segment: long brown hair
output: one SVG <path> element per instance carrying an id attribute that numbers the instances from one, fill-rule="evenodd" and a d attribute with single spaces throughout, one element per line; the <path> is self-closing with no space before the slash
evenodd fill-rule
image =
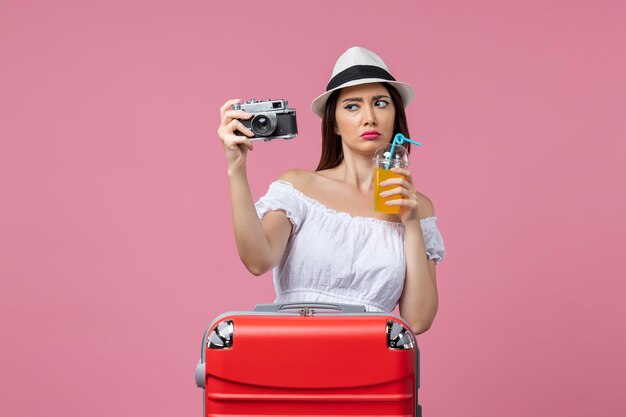
<path id="1" fill-rule="evenodd" d="M 344 159 L 341 138 L 341 137 L 335 133 L 336 119 L 335 112 L 340 89 L 333 92 L 327 100 L 321 125 L 322 137 L 322 153 L 316 171 L 337 167 Z M 395 116 L 393 133 L 392 138 L 398 133 L 402 133 L 405 137 L 410 137 L 405 111 L 402 99 L 400 95 L 394 87 L 386 83 L 382 83 L 389 92 L 390 96 L 395 108 Z M 410 153 L 410 143 L 403 144 Z"/>

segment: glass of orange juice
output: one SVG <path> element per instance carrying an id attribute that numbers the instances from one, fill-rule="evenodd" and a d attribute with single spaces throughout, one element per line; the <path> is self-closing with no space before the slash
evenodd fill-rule
<path id="1" fill-rule="evenodd" d="M 380 193 L 397 187 L 397 185 L 383 186 L 379 183 L 391 178 L 403 178 L 403 175 L 391 171 L 391 168 L 407 168 L 409 164 L 408 157 L 408 151 L 404 146 L 395 144 L 393 147 L 391 143 L 378 149 L 374 155 L 373 159 L 374 165 L 374 202 L 375 210 L 379 212 L 391 214 L 398 214 L 401 206 L 389 206 L 384 203 L 388 201 L 403 198 L 399 195 L 395 195 L 387 197 L 381 197 Z"/>

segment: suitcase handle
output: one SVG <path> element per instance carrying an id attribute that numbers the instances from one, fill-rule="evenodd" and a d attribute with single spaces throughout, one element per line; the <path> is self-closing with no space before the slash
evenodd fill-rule
<path id="1" fill-rule="evenodd" d="M 333 310 L 333 312 L 350 313 L 362 313 L 366 312 L 366 307 L 361 305 L 343 304 L 321 303 L 301 303 L 259 304 L 255 306 L 255 311 L 266 312 L 278 312 L 288 310 L 315 309 L 313 310 Z"/>

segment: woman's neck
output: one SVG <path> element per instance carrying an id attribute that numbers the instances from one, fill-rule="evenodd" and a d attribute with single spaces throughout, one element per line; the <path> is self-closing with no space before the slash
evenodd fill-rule
<path id="1" fill-rule="evenodd" d="M 372 189 L 374 174 L 373 164 L 371 156 L 358 155 L 351 153 L 347 155 L 344 155 L 344 160 L 336 167 L 337 179 L 352 185 L 360 190 L 361 192 L 366 193 Z"/>

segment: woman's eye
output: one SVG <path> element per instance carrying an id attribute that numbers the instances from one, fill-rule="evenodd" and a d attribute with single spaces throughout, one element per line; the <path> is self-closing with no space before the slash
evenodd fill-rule
<path id="1" fill-rule="evenodd" d="M 345 109 L 350 111 L 355 110 L 358 108 L 358 105 L 354 104 L 349 104 L 344 107 L 344 109 Z"/>
<path id="2" fill-rule="evenodd" d="M 382 100 L 379 100 L 375 102 L 375 105 L 378 107 L 384 108 L 388 106 L 390 104 L 386 101 Z"/>

